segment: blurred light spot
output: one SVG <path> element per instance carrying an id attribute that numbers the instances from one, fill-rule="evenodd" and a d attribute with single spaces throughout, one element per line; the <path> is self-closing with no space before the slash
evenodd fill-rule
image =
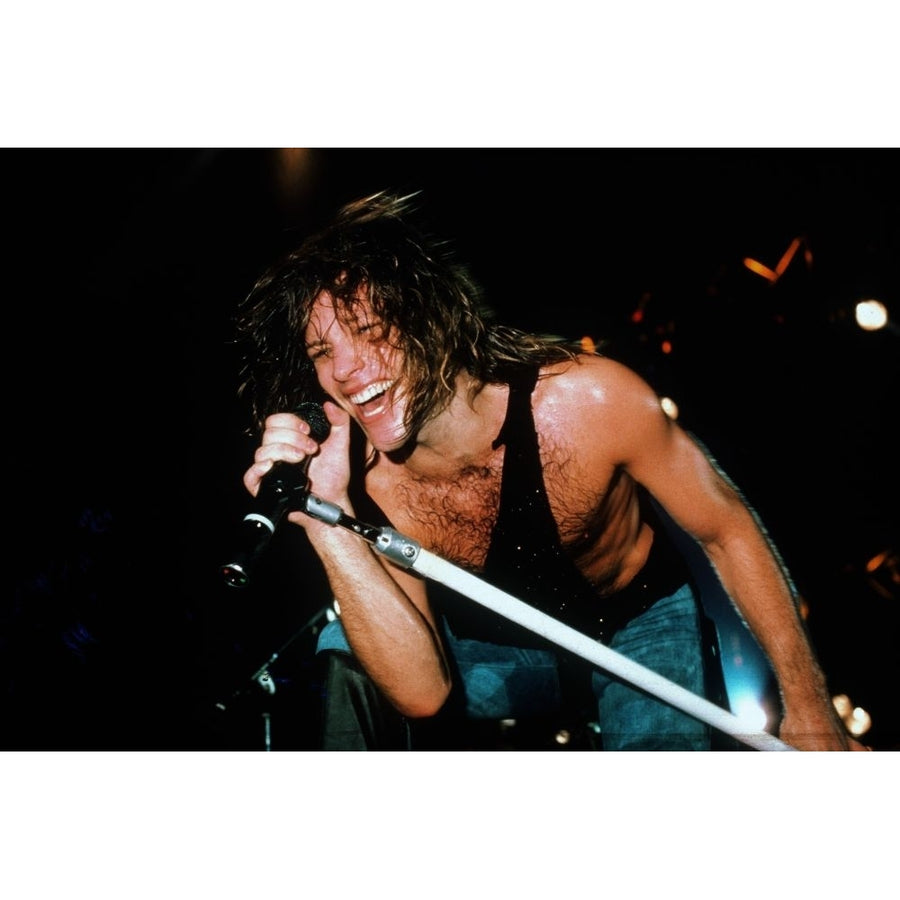
<path id="1" fill-rule="evenodd" d="M 644 320 L 645 316 L 645 309 L 651 298 L 651 295 L 648 291 L 642 294 L 637 307 L 632 313 L 630 318 L 633 323 L 638 324 Z"/>
<path id="2" fill-rule="evenodd" d="M 746 268 L 755 273 L 762 276 L 771 283 L 777 281 L 778 275 L 769 268 L 761 263 L 751 258 L 747 257 L 743 261 Z"/>
<path id="3" fill-rule="evenodd" d="M 864 735 L 871 727 L 872 722 L 870 714 L 864 709 L 860 707 L 854 707 L 848 695 L 844 694 L 838 694 L 831 699 L 836 711 L 847 729 L 854 736 Z"/>
<path id="4" fill-rule="evenodd" d="M 800 238 L 794 238 L 785 253 L 776 266 L 775 272 L 780 277 L 787 268 L 800 245 Z"/>
<path id="5" fill-rule="evenodd" d="M 280 148 L 275 151 L 273 171 L 278 196 L 281 202 L 289 209 L 305 202 L 315 182 L 316 176 L 316 158 L 313 151 L 307 148 Z"/>
<path id="6" fill-rule="evenodd" d="M 886 599 L 893 600 L 897 598 L 900 590 L 900 556 L 892 548 L 888 549 L 877 554 L 866 562 L 865 569 L 869 586 Z"/>
<path id="7" fill-rule="evenodd" d="M 886 326 L 888 319 L 887 311 L 885 305 L 877 300 L 870 299 L 857 302 L 855 308 L 855 319 L 860 328 L 867 331 L 874 331 L 882 329 Z"/>
<path id="8" fill-rule="evenodd" d="M 871 717 L 867 711 L 860 707 L 856 707 L 852 712 L 850 720 L 848 724 L 848 730 L 855 736 L 859 736 L 866 733 L 871 728 Z"/>
<path id="9" fill-rule="evenodd" d="M 760 731 L 765 729 L 767 722 L 767 713 L 757 698 L 746 694 L 737 697 L 732 705 L 734 714 L 747 729 L 755 731 Z"/>
<path id="10" fill-rule="evenodd" d="M 763 277 L 772 284 L 778 281 L 790 264 L 802 243 L 805 247 L 804 259 L 808 267 L 812 265 L 812 253 L 802 237 L 797 237 L 792 240 L 787 249 L 776 265 L 774 270 L 760 262 L 749 257 L 744 258 L 743 263 L 749 270 Z"/>
<path id="11" fill-rule="evenodd" d="M 839 716 L 843 719 L 852 713 L 852 705 L 849 697 L 845 694 L 838 694 L 833 697 L 832 700 L 833 705 Z"/>
<path id="12" fill-rule="evenodd" d="M 874 572 L 884 564 L 888 558 L 889 554 L 889 551 L 885 550 L 868 560 L 866 564 L 865 568 L 868 573 Z"/>
<path id="13" fill-rule="evenodd" d="M 660 400 L 660 405 L 667 416 L 672 420 L 677 420 L 679 413 L 678 405 L 669 397 L 662 397 Z"/>

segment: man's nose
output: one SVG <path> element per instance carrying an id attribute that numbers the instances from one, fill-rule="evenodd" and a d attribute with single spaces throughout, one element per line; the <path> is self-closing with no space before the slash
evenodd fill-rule
<path id="1" fill-rule="evenodd" d="M 341 343 L 340 347 L 335 347 L 333 351 L 333 371 L 335 379 L 339 381 L 347 380 L 361 365 L 361 356 L 359 350 L 358 342 L 350 340 Z"/>

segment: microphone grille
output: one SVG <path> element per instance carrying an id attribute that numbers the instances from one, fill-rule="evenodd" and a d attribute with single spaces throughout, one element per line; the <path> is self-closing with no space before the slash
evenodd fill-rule
<path id="1" fill-rule="evenodd" d="M 331 427 L 322 405 L 315 402 L 302 402 L 294 410 L 295 414 L 302 418 L 309 424 L 311 437 L 318 443 L 324 442 L 330 434 Z"/>

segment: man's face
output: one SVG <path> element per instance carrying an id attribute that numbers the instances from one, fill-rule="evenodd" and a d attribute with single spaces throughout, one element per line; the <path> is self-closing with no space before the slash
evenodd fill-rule
<path id="1" fill-rule="evenodd" d="M 333 296 L 323 291 L 315 301 L 305 335 L 306 350 L 314 365 L 319 383 L 329 396 L 358 422 L 375 448 L 384 452 L 400 448 L 407 438 L 403 422 L 406 405 L 400 381 L 400 363 L 398 351 L 392 346 L 381 320 L 376 318 L 367 299 L 351 306 L 335 306 Z"/>

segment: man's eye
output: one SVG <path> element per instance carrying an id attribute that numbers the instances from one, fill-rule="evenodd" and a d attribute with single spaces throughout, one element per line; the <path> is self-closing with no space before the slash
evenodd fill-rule
<path id="1" fill-rule="evenodd" d="M 372 322 L 365 322 L 360 324 L 357 329 L 357 335 L 364 336 L 370 340 L 376 340 L 380 339 L 384 336 L 385 330 L 383 323 L 377 321 Z"/>

